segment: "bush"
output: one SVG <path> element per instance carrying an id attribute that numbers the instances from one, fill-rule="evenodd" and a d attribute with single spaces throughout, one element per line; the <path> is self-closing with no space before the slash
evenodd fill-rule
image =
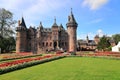
<path id="1" fill-rule="evenodd" d="M 76 55 L 76 53 L 74 52 L 68 52 L 72 55 Z"/>

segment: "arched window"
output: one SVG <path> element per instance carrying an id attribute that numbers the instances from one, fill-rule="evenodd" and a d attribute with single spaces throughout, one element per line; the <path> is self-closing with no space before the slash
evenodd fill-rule
<path id="1" fill-rule="evenodd" d="M 42 44 L 44 48 L 44 41 Z"/>
<path id="2" fill-rule="evenodd" d="M 67 46 L 67 42 L 66 43 L 65 41 L 64 46 Z"/>
<path id="3" fill-rule="evenodd" d="M 39 43 L 39 47 L 41 45 L 40 41 Z"/>
<path id="4" fill-rule="evenodd" d="M 48 42 L 46 42 L 46 46 L 48 46 Z"/>
<path id="5" fill-rule="evenodd" d="M 52 42 L 50 42 L 50 46 L 52 46 Z"/>
<path id="6" fill-rule="evenodd" d="M 64 42 L 62 42 L 62 46 L 64 46 Z"/>

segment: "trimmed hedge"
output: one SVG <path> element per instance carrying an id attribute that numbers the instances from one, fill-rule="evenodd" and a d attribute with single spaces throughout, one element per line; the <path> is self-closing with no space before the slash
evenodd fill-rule
<path id="1" fill-rule="evenodd" d="M 49 58 L 37 61 L 34 61 L 30 62 L 17 65 L 16 65 L 9 67 L 8 67 L 4 69 L 0 69 L 0 74 L 2 74 L 6 73 L 20 69 L 21 69 L 32 66 L 39 64 L 40 64 L 51 61 L 59 59 L 66 57 L 67 56 L 56 56 L 58 57 Z"/>

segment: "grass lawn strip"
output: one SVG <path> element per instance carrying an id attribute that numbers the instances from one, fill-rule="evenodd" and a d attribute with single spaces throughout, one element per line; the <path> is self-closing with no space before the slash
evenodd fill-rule
<path id="1" fill-rule="evenodd" d="M 120 75 L 119 77 L 120 71 L 120 62 L 119 60 L 107 59 L 97 58 L 81 57 L 67 57 L 62 59 L 50 62 L 35 66 L 12 72 L 1 75 L 0 76 L 0 80 L 49 80 L 47 79 L 52 80 L 120 80 Z"/>

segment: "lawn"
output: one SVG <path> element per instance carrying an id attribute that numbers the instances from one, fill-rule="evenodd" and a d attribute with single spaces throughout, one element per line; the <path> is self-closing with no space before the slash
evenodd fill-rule
<path id="1" fill-rule="evenodd" d="M 120 80 L 120 60 L 109 59 L 97 58 L 81 57 L 69 57 L 65 58 L 49 62 L 35 66 L 19 70 L 11 72 L 6 74 L 0 75 L 0 80 Z"/>

